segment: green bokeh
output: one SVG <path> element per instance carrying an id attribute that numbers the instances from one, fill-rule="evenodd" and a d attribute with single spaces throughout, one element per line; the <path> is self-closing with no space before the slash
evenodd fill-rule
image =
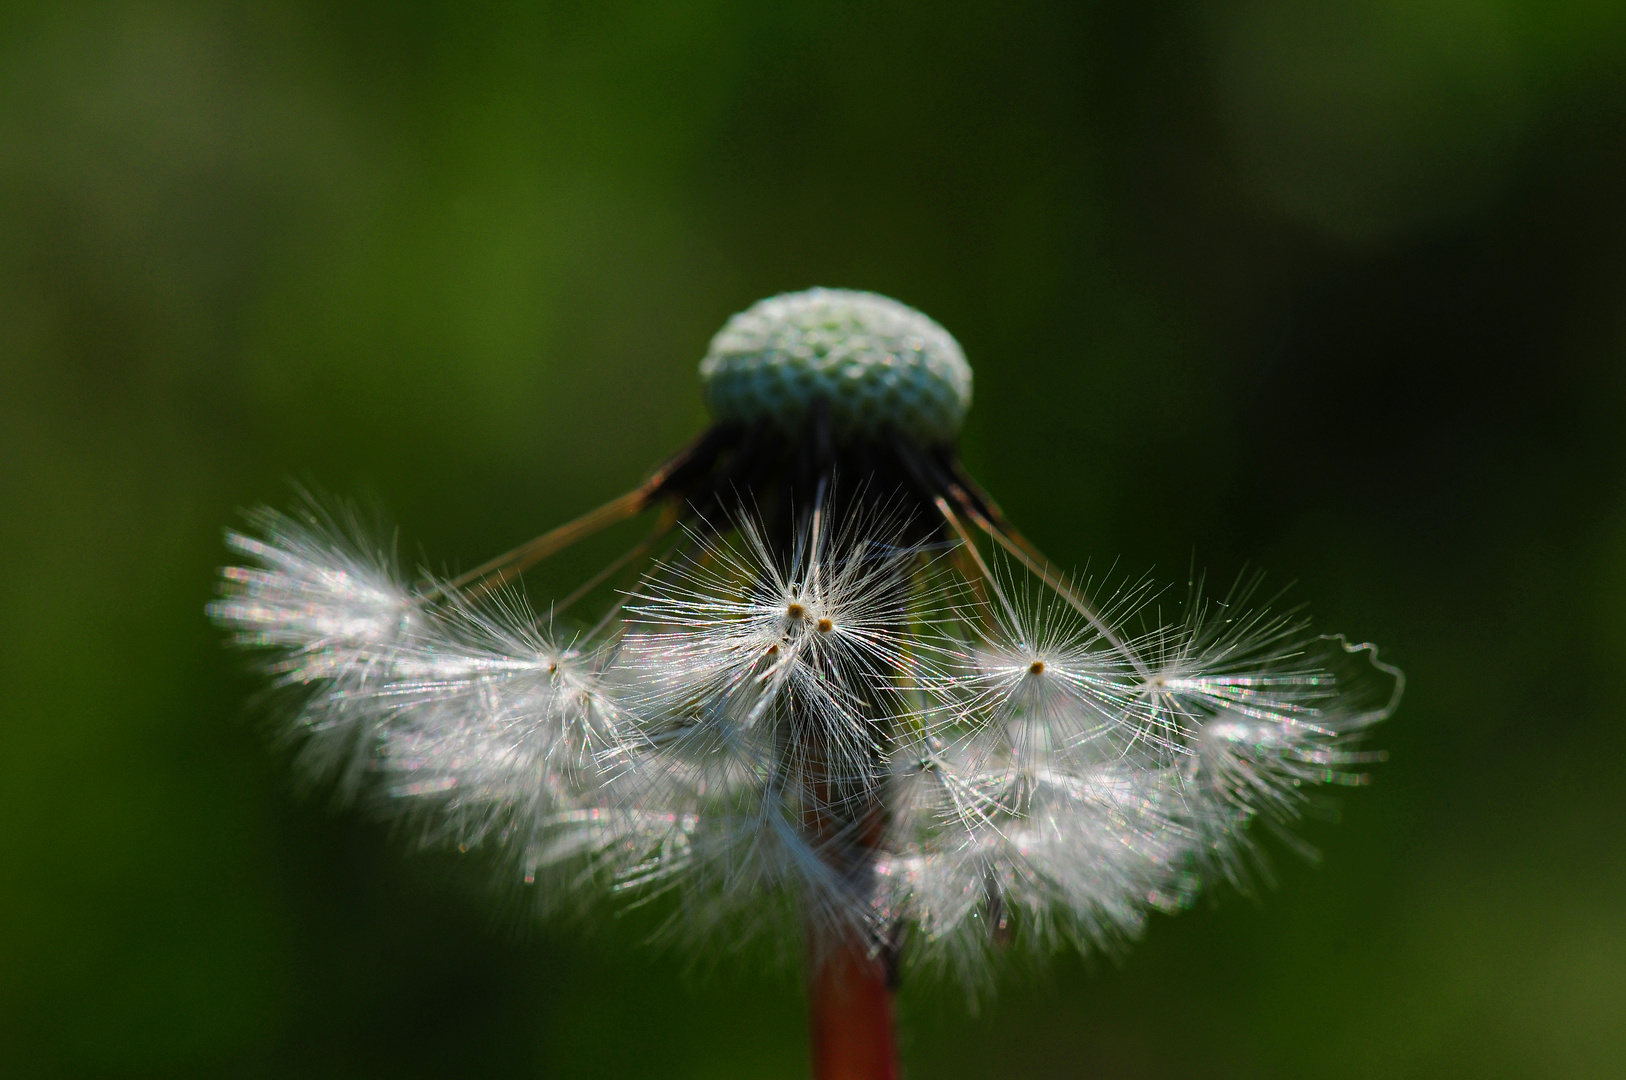
<path id="1" fill-rule="evenodd" d="M 1412 680 L 1372 788 L 1343 797 L 1341 825 L 1306 824 L 1319 866 L 1277 849 L 1277 887 L 1252 900 L 1223 890 L 1114 961 L 1063 956 L 1006 972 L 1000 995 L 971 1015 L 958 990 L 918 980 L 902 992 L 905 1056 L 913 1077 L 1602 1077 L 1626 1074 L 1626 706 L 1626 8 L 1611 2 L 938 3 L 8 4 L 0 8 L 0 818 L 0 1074 L 23 1076 L 805 1076 L 799 978 L 754 953 L 699 958 L 644 947 L 639 916 L 533 927 L 494 899 L 478 857 L 417 853 L 386 828 L 297 794 L 246 703 L 258 684 L 201 615 L 237 507 L 290 503 L 290 476 L 380 507 L 411 557 L 465 567 L 619 492 L 704 423 L 694 368 L 717 326 L 761 295 L 818 284 L 880 291 L 922 309 L 958 335 L 977 372 L 966 459 L 1017 522 L 1059 561 L 1185 575 L 1194 558 L 1220 579 L 1262 565 L 1326 626 L 1382 642 Z M 590 570 L 587 552 L 537 577 L 540 592 Z"/>

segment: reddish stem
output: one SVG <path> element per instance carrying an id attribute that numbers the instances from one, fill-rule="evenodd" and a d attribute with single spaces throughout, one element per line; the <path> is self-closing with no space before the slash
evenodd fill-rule
<path id="1" fill-rule="evenodd" d="M 894 1029 L 892 994 L 884 961 L 868 955 L 863 946 L 849 941 L 814 958 L 808 989 L 813 1080 L 898 1080 L 900 1075 Z"/>

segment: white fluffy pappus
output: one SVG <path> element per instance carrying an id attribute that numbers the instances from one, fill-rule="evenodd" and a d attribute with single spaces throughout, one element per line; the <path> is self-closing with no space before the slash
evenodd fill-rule
<path id="1" fill-rule="evenodd" d="M 673 931 L 697 937 L 770 925 L 770 911 L 793 911 L 832 939 L 848 932 L 983 981 L 988 956 L 1010 942 L 1112 949 L 1140 931 L 1149 910 L 1177 910 L 1215 876 L 1245 882 L 1251 820 L 1291 821 L 1315 784 L 1359 782 L 1359 736 L 1394 707 L 1401 677 L 1370 648 L 1311 634 L 1300 620 L 1251 607 L 1248 586 L 1217 602 L 1194 588 L 1177 620 L 1157 625 L 1146 586 L 1122 590 L 1100 610 L 1017 564 L 979 575 L 959 545 L 913 538 L 906 521 L 856 514 L 833 527 L 818 504 L 804 518 L 785 556 L 777 555 L 758 520 L 743 513 L 717 529 L 688 528 L 623 594 L 594 632 L 560 641 L 514 590 L 473 591 L 431 581 L 415 588 L 339 514 L 251 514 L 258 537 L 230 533 L 229 544 L 252 563 L 226 569 L 210 614 L 244 645 L 275 649 L 271 672 L 308 693 L 292 724 L 305 738 L 304 769 L 371 783 L 385 805 L 418 818 L 429 840 L 507 850 L 549 904 L 612 892 L 679 896 Z"/>

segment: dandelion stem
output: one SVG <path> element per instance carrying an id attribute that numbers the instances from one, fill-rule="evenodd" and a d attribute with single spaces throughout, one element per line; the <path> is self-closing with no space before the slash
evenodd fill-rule
<path id="1" fill-rule="evenodd" d="M 813 958 L 808 990 L 812 1072 L 814 1080 L 897 1080 L 900 1075 L 894 1027 L 893 995 L 884 958 L 871 956 L 861 943 L 850 940 Z"/>

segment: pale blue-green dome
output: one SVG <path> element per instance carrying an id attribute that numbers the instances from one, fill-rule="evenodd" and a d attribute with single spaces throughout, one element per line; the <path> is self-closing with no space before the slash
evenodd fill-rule
<path id="1" fill-rule="evenodd" d="M 888 423 L 919 443 L 950 441 L 959 431 L 971 401 L 972 372 L 958 343 L 946 330 L 922 313 L 881 295 L 856 291 L 817 288 L 768 298 L 733 316 L 714 338 L 699 368 L 706 402 L 716 420 L 750 422 L 766 416 L 788 430 L 797 430 L 817 400 L 826 400 L 837 436 L 874 434 Z"/>

